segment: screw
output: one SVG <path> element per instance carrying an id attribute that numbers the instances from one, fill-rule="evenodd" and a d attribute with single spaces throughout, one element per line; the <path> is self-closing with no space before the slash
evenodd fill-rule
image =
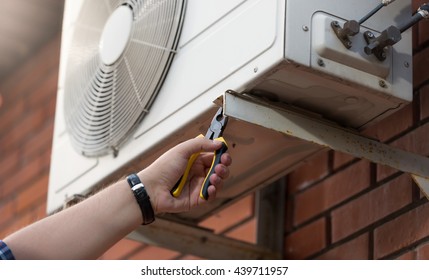
<path id="1" fill-rule="evenodd" d="M 405 61 L 407 62 L 404 62 L 404 66 L 407 68 L 409 68 L 410 65 L 409 62 Z"/>
<path id="2" fill-rule="evenodd" d="M 379 82 L 379 86 L 383 88 L 387 88 L 387 84 L 386 83 L 384 80 L 380 80 Z"/>
<path id="3" fill-rule="evenodd" d="M 333 24 L 335 27 L 339 27 L 339 23 L 336 21 L 334 21 Z"/>
<path id="4" fill-rule="evenodd" d="M 370 38 L 373 38 L 374 36 L 374 34 L 370 32 L 367 32 L 367 36 Z"/>
<path id="5" fill-rule="evenodd" d="M 306 31 L 310 31 L 309 30 L 308 26 L 304 25 L 302 27 L 303 31 L 308 32 Z"/>
<path id="6" fill-rule="evenodd" d="M 258 71 L 258 67 L 256 67 L 253 69 L 254 73 L 257 73 Z"/>
<path id="7" fill-rule="evenodd" d="M 317 61 L 317 64 L 322 67 L 326 66 L 325 65 L 324 61 L 323 60 L 319 58 Z"/>

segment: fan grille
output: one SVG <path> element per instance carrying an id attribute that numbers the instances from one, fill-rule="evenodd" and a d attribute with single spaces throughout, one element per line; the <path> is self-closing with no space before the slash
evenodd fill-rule
<path id="1" fill-rule="evenodd" d="M 75 32 L 72 39 L 66 70 L 64 109 L 66 125 L 74 147 L 82 154 L 86 156 L 98 156 L 118 151 L 121 145 L 132 133 L 145 115 L 161 87 L 175 53 L 184 16 L 185 0 L 161 0 L 145 1 L 141 0 L 119 1 L 110 0 L 98 1 L 86 0 L 83 5 L 81 12 L 75 24 Z M 129 39 L 121 55 L 112 63 L 108 65 L 100 58 L 100 43 L 104 26 L 114 11 L 125 4 L 132 10 L 133 19 Z"/>

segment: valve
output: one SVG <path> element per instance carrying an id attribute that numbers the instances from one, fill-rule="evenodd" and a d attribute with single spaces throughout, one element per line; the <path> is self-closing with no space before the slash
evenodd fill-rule
<path id="1" fill-rule="evenodd" d="M 337 21 L 331 22 L 331 26 L 334 31 L 336 35 L 346 48 L 348 49 L 352 47 L 352 41 L 348 38 L 357 35 L 360 29 L 360 25 L 370 18 L 382 8 L 390 4 L 396 0 L 382 0 L 381 3 L 358 21 L 354 20 L 347 20 L 344 24 L 342 28 Z"/>

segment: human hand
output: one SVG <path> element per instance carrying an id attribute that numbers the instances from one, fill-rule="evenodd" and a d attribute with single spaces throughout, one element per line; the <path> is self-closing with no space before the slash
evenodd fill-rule
<path id="1" fill-rule="evenodd" d="M 145 186 L 147 192 L 151 199 L 152 207 L 156 213 L 172 213 L 188 211 L 192 208 L 207 202 L 200 197 L 200 189 L 208 171 L 212 163 L 213 156 L 213 152 L 221 147 L 222 143 L 204 138 L 198 137 L 179 144 L 165 153 L 147 168 L 139 172 L 138 175 Z M 232 160 L 228 153 L 224 153 L 221 158 L 221 163 L 215 166 L 215 173 L 211 175 L 210 180 L 211 184 L 208 189 L 209 197 L 208 201 L 212 201 L 216 197 L 216 193 L 220 191 L 223 185 L 223 180 L 229 176 L 229 166 Z M 173 197 L 170 192 L 173 187 L 183 174 L 191 156 L 197 152 L 201 152 L 193 164 L 182 192 L 179 197 Z"/>

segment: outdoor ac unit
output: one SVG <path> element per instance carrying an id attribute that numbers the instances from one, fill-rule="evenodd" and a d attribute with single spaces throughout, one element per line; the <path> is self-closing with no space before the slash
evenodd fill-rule
<path id="1" fill-rule="evenodd" d="M 216 109 L 213 102 L 228 90 L 276 102 L 296 109 L 301 114 L 315 116 L 351 129 L 361 130 L 401 108 L 412 100 L 412 51 L 410 30 L 403 32 L 401 41 L 384 49 L 385 59 L 381 61 L 376 56 L 366 54 L 363 49 L 367 44 L 362 35 L 366 30 L 377 36 L 390 25 L 397 25 L 411 16 L 411 0 L 401 0 L 388 5 L 362 24 L 358 34 L 350 38 L 352 46 L 347 49 L 337 37 L 330 24 L 335 21 L 341 26 L 348 20 L 361 18 L 379 4 L 379 0 L 176 0 L 153 1 L 73 0 L 66 2 L 63 26 L 61 59 L 47 209 L 51 213 L 61 208 L 65 200 L 76 194 L 86 194 L 132 171 L 138 171 L 158 157 L 162 152 L 182 141 L 204 133 Z M 308 157 L 319 151 L 321 147 L 261 127 L 231 119 L 224 135 L 229 144 L 233 160 L 230 177 L 216 202 L 203 210 L 177 215 L 188 221 L 199 221 L 224 204 L 284 175 Z"/>

